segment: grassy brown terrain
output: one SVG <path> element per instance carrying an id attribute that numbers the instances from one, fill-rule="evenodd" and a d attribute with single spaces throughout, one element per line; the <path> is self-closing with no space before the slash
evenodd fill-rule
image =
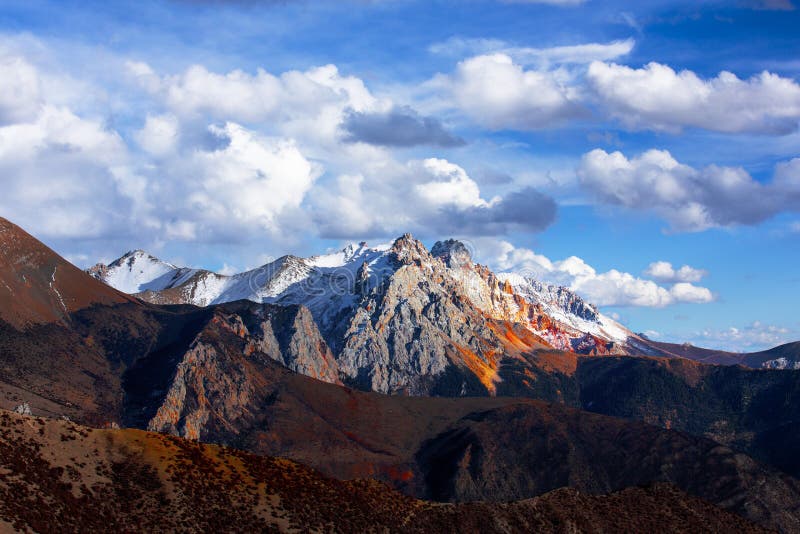
<path id="1" fill-rule="evenodd" d="M 0 340 L 9 349 L 0 353 L 6 370 L 14 372 L 1 407 L 12 408 L 17 401 L 29 399 L 34 414 L 56 416 L 60 405 L 73 420 L 98 425 L 104 421 L 93 406 L 105 407 L 106 421 L 119 421 L 123 426 L 154 429 L 270 456 L 288 457 L 338 479 L 374 478 L 414 497 L 459 502 L 470 500 L 508 501 L 532 498 L 565 486 L 593 494 L 604 494 L 635 486 L 664 482 L 762 524 L 788 531 L 800 530 L 800 487 L 797 481 L 713 441 L 641 423 L 589 413 L 558 404 L 513 397 L 433 398 L 380 395 L 328 384 L 293 372 L 257 352 L 249 353 L 239 323 L 224 318 L 247 318 L 261 308 L 253 303 L 234 303 L 216 308 L 155 308 L 133 305 L 89 308 L 72 315 L 72 326 L 42 325 L 18 335 L 11 329 Z M 615 385 L 601 397 L 610 400 L 627 393 L 625 377 L 633 377 L 634 393 L 647 395 L 632 405 L 649 416 L 674 403 L 700 409 L 711 392 L 697 388 L 717 371 L 683 360 L 602 357 L 581 359 L 570 383 L 601 389 L 603 383 Z M 620 366 L 620 372 L 585 374 L 583 367 L 593 362 Z M 54 345 L 73 341 L 75 350 L 52 351 Z M 605 410 L 627 406 L 624 396 Z M 774 372 L 767 376 L 791 379 L 792 373 Z M 18 342 L 36 350 L 19 350 Z M 68 405 L 60 395 L 72 394 Z M 33 387 L 43 394 L 28 396 Z M 543 382 L 543 376 L 528 377 Z"/>
<path id="2" fill-rule="evenodd" d="M 0 319 L 17 328 L 23 328 L 30 325 L 69 320 L 69 314 L 95 304 L 110 304 L 135 301 L 136 300 L 88 276 L 82 271 L 62 258 L 35 238 L 6 219 L 0 217 Z"/>
<path id="3" fill-rule="evenodd" d="M 582 494 L 573 489 L 561 489 L 533 499 L 510 503 L 441 504 L 421 501 L 399 493 L 378 482 L 366 480 L 338 481 L 289 460 L 258 456 L 228 448 L 201 444 L 170 436 L 135 430 L 96 430 L 63 421 L 50 420 L 0 411 L 0 530 L 28 532 L 132 532 L 137 531 L 208 532 L 622 532 L 654 530 L 661 532 L 763 532 L 761 528 L 738 516 L 687 495 L 666 484 L 629 489 L 603 496 Z"/>

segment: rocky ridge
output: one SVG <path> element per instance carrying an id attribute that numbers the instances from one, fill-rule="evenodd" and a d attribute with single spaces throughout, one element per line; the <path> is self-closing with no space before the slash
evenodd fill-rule
<path id="1" fill-rule="evenodd" d="M 199 306 L 245 298 L 257 302 L 307 306 L 336 357 L 342 380 L 355 386 L 382 392 L 459 395 L 495 393 L 502 359 L 519 349 L 497 332 L 509 330 L 502 323 L 520 324 L 534 335 L 524 347 L 542 346 L 595 355 L 624 352 L 624 339 L 629 333 L 565 288 L 529 284 L 522 289 L 473 261 L 464 244 L 454 240 L 437 242 L 430 251 L 408 233 L 387 246 L 350 245 L 338 253 L 304 259 L 288 255 L 252 271 L 228 277 L 207 273 L 196 274 L 181 285 L 138 293 L 139 297 L 157 304 L 191 303 Z M 113 284 L 115 279 L 95 269 L 92 274 Z"/>

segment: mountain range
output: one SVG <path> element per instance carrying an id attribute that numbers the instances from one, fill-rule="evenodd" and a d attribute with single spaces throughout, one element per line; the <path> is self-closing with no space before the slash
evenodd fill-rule
<path id="1" fill-rule="evenodd" d="M 199 502 L 197 471 L 209 475 L 207 498 L 251 522 L 278 515 L 271 528 L 334 522 L 341 530 L 358 529 L 324 503 L 342 502 L 374 525 L 382 524 L 373 511 L 392 508 L 436 526 L 484 520 L 521 529 L 570 517 L 584 530 L 610 513 L 644 526 L 644 511 L 655 505 L 667 526 L 685 516 L 712 532 L 741 519 L 740 527 L 800 531 L 800 463 L 794 454 L 800 444 L 800 370 L 766 368 L 750 369 L 738 363 L 798 358 L 791 345 L 716 366 L 692 360 L 713 356 L 699 349 L 655 343 L 622 327 L 569 290 L 475 264 L 461 243 L 440 240 L 430 251 L 408 234 L 385 246 L 352 245 L 338 253 L 304 259 L 287 256 L 252 271 L 231 276 L 173 266 L 138 250 L 83 273 L 14 224 L 0 219 L 0 408 L 21 414 L 0 413 L 5 437 L 20 428 L 20 437 L 0 440 L 0 469 L 20 475 L 0 480 L 7 504 L 0 506 L 0 520 L 13 525 L 38 525 L 24 502 L 47 502 L 69 520 L 91 524 L 86 513 L 75 511 L 109 493 L 130 494 L 165 525 L 179 515 L 196 527 L 210 518 L 190 512 Z M 280 475 L 285 484 L 270 490 L 283 505 L 264 508 L 242 492 L 222 497 L 227 465 L 248 466 L 236 476 L 252 481 Z M 98 451 L 80 458 L 58 444 L 76 440 Z M 103 513 L 124 523 L 139 519 L 107 505 Z M 46 472 L 73 488 L 40 482 Z M 439 508 L 424 502 L 480 503 Z M 151 484 L 140 474 L 164 468 Z M 391 531 L 405 530 L 410 523 L 385 525 Z M 187 501 L 176 501 L 175 483 Z"/>
<path id="2" fill-rule="evenodd" d="M 512 322 L 525 328 L 551 348 L 579 354 L 598 355 L 642 355 L 685 358 L 706 363 L 776 369 L 800 369 L 800 344 L 794 343 L 755 353 L 736 353 L 654 341 L 641 334 L 635 334 L 600 311 L 568 288 L 544 283 L 528 276 L 512 272 L 493 273 L 488 267 L 474 263 L 467 248 L 458 240 L 437 241 L 430 251 L 408 234 L 391 243 L 371 247 L 365 242 L 350 245 L 336 253 L 304 258 L 287 255 L 255 269 L 232 275 L 222 275 L 206 270 L 175 266 L 141 250 L 132 250 L 108 265 L 99 263 L 87 270 L 90 275 L 121 291 L 155 304 L 189 304 L 205 306 L 245 299 L 262 303 L 303 305 L 309 309 L 331 346 L 336 347 L 343 343 L 341 330 L 354 326 L 356 317 L 364 315 L 363 302 L 387 297 L 386 289 L 402 294 L 394 280 L 411 277 L 436 280 L 427 291 L 434 294 L 441 289 L 466 299 L 477 312 L 490 320 Z"/>

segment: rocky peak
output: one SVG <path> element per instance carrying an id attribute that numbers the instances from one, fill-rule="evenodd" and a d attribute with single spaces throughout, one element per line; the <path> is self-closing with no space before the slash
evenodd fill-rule
<path id="1" fill-rule="evenodd" d="M 121 257 L 110 264 L 109 267 L 112 267 L 126 265 L 130 267 L 140 262 L 146 262 L 162 264 L 166 264 L 167 263 L 141 249 L 134 249 L 136 250 L 129 251 Z"/>
<path id="2" fill-rule="evenodd" d="M 599 313 L 595 306 L 585 301 L 571 289 L 561 286 L 550 285 L 528 277 L 528 282 L 537 294 L 541 300 L 548 304 L 555 305 L 563 311 L 588 321 L 597 321 Z"/>
<path id="3" fill-rule="evenodd" d="M 86 270 L 87 274 L 99 280 L 103 280 L 107 277 L 109 270 L 108 266 L 103 263 L 98 263 L 93 266 L 87 269 Z"/>
<path id="4" fill-rule="evenodd" d="M 408 232 L 394 241 L 389 251 L 392 257 L 401 265 L 409 265 L 413 264 L 422 265 L 422 263 L 430 259 L 430 254 L 423 244 Z"/>
<path id="5" fill-rule="evenodd" d="M 306 269 L 308 268 L 305 262 L 302 258 L 292 255 L 285 255 L 272 262 L 263 267 L 271 267 L 273 271 L 280 272 L 295 269 Z"/>
<path id="6" fill-rule="evenodd" d="M 162 265 L 173 267 L 141 249 L 136 249 L 127 252 L 122 256 L 109 264 L 102 263 L 98 263 L 86 270 L 87 273 L 98 279 L 103 280 L 108 276 L 110 272 L 121 267 L 133 270 L 139 266 L 146 263 Z"/>
<path id="7" fill-rule="evenodd" d="M 431 255 L 440 258 L 449 268 L 459 268 L 471 265 L 472 259 L 469 251 L 465 245 L 460 241 L 453 239 L 449 239 L 444 241 L 437 241 L 431 250 Z"/>

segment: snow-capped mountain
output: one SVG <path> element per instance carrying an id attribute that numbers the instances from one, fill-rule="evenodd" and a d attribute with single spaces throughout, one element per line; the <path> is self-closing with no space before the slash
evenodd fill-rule
<path id="1" fill-rule="evenodd" d="M 599 312 L 595 306 L 588 303 L 570 289 L 565 287 L 546 284 L 529 277 L 525 277 L 512 272 L 497 274 L 499 279 L 510 284 L 514 291 L 530 302 L 539 304 L 545 313 L 560 324 L 568 326 L 580 332 L 618 343 L 627 341 L 633 333 L 609 317 Z"/>
<path id="2" fill-rule="evenodd" d="M 199 271 L 196 269 L 180 268 L 159 259 L 141 250 L 132 250 L 108 265 L 99 263 L 87 270 L 90 275 L 123 292 L 133 294 L 145 291 L 159 291 L 184 284 L 189 279 Z"/>
<path id="3" fill-rule="evenodd" d="M 245 299 L 264 303 L 301 304 L 309 308 L 323 331 L 330 333 L 343 316 L 348 316 L 369 292 L 383 285 L 398 269 L 398 257 L 408 253 L 395 245 L 399 242 L 417 242 L 408 235 L 391 244 L 369 246 L 365 243 L 352 244 L 335 253 L 304 258 L 288 255 L 255 269 L 230 276 L 197 269 L 180 268 L 160 260 L 142 251 L 130 252 L 108 266 L 100 264 L 88 272 L 114 287 L 154 303 L 186 303 L 203 306 Z M 558 349 L 593 354 L 625 351 L 625 343 L 633 334 L 567 288 L 553 286 L 513 273 L 492 273 L 488 268 L 474 263 L 464 244 L 454 240 L 438 241 L 421 261 L 428 263 L 433 277 L 448 277 L 457 282 L 465 295 L 486 317 L 520 323 Z"/>
<path id="4" fill-rule="evenodd" d="M 615 321 L 599 312 L 596 307 L 588 303 L 568 288 L 550 285 L 513 273 L 494 274 L 485 266 L 473 264 L 469 253 L 462 243 L 454 240 L 436 242 L 431 253 L 443 260 L 455 277 L 459 279 L 472 302 L 491 317 L 524 324 L 554 347 L 563 350 L 595 354 L 600 353 L 625 352 L 625 344 L 634 334 Z"/>

